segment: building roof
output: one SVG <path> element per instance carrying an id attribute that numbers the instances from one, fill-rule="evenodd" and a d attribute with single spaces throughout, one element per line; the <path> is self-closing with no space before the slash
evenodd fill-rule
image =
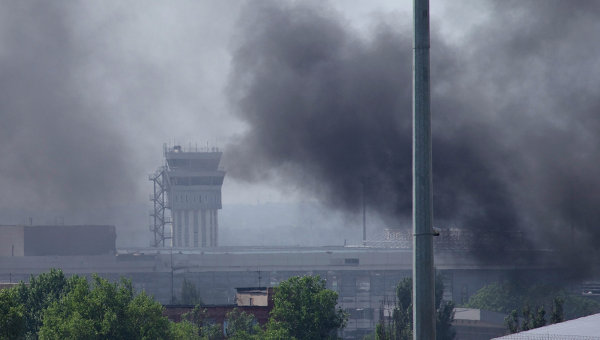
<path id="1" fill-rule="evenodd" d="M 462 324 L 460 323 L 468 324 L 472 324 L 475 322 L 481 324 L 494 325 L 499 327 L 504 328 L 504 322 L 505 314 L 484 310 L 479 309 L 458 307 L 454 309 L 454 324 Z"/>
<path id="2" fill-rule="evenodd" d="M 600 313 L 551 325 L 513 334 L 493 339 L 495 340 L 566 340 L 600 340 Z"/>

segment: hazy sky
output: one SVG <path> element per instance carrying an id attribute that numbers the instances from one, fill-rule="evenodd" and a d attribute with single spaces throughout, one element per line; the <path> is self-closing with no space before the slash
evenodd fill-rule
<path id="1" fill-rule="evenodd" d="M 146 205 L 151 186 L 146 176 L 162 163 L 162 143 L 224 147 L 227 176 L 223 189 L 224 204 L 276 201 L 317 201 L 341 211 L 356 211 L 360 203 L 361 177 L 370 179 L 367 194 L 374 210 L 392 222 L 410 217 L 410 163 L 411 1 L 355 1 L 101 1 L 60 2 L 38 1 L 0 2 L 0 153 L 1 211 L 20 209 L 60 211 L 91 216 L 110 214 L 111 208 Z M 536 243 L 540 237 L 554 246 L 572 251 L 592 248 L 600 238 L 595 226 L 600 220 L 599 138 L 600 6 L 596 1 L 533 0 L 529 1 L 438 1 L 432 1 L 432 102 L 434 138 L 434 185 L 435 219 L 438 224 L 464 227 L 500 237 L 501 233 L 526 231 Z M 585 243 L 575 248 L 563 238 L 572 227 Z"/>
<path id="2" fill-rule="evenodd" d="M 61 207 L 89 203 L 70 183 L 88 182 L 102 169 L 101 179 L 129 188 L 126 192 L 109 194 L 113 204 L 119 204 L 118 199 L 146 201 L 149 184 L 146 175 L 162 163 L 162 143 L 205 144 L 223 146 L 235 135 L 243 131 L 244 125 L 230 113 L 224 92 L 230 70 L 231 42 L 240 13 L 241 1 L 145 1 L 13 2 L 3 1 L 1 7 L 0 37 L 2 68 L 2 146 L 3 162 L 1 183 L 4 191 L 9 190 L 14 195 L 4 195 L 0 202 L 6 206 L 37 205 L 42 203 Z M 258 199 L 282 200 L 277 190 L 260 190 L 261 186 L 236 183 L 229 177 L 224 187 L 225 202 L 254 202 Z M 369 2 L 369 7 L 359 1 L 334 3 L 358 25 L 366 25 L 369 15 L 380 10 L 389 11 L 390 4 Z M 93 204 L 112 204 L 99 195 L 98 200 L 90 199 Z M 105 190 L 112 190 L 113 185 L 106 183 Z M 65 175 L 56 174 L 67 168 Z M 105 159 L 107 164 L 96 164 Z M 406 9 L 408 4 L 397 6 Z M 105 158 L 93 160 L 100 155 Z"/>
<path id="3" fill-rule="evenodd" d="M 3 207 L 42 206 L 49 209 L 85 208 L 90 205 L 116 205 L 135 200 L 145 203 L 150 186 L 146 176 L 162 163 L 162 143 L 225 146 L 235 135 L 244 132 L 244 123 L 231 114 L 224 92 L 229 76 L 233 36 L 241 34 L 236 28 L 244 1 L 102 1 L 48 2 L 42 1 L 4 2 L 0 3 L 0 39 L 2 67 L 2 102 L 0 106 L 3 123 L 0 149 L 3 156 L 0 184 L 5 192 L 11 193 L 0 198 Z M 365 30 L 379 16 L 407 12 L 410 8 L 409 1 L 341 1 L 330 3 L 351 25 Z M 223 189 L 225 203 L 238 203 L 297 199 L 288 191 L 282 195 L 279 190 L 261 184 L 239 183 L 228 177 Z"/>

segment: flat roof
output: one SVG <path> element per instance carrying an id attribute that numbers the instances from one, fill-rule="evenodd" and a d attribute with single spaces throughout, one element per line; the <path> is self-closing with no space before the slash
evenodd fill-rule
<path id="1" fill-rule="evenodd" d="M 509 335 L 493 339 L 495 340 L 545 340 L 549 339 L 574 340 L 600 340 L 600 313 L 588 316 L 538 328 Z"/>

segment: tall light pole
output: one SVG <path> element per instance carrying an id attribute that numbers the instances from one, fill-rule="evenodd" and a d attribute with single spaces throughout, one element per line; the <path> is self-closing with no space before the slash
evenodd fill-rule
<path id="1" fill-rule="evenodd" d="M 433 254 L 432 203 L 432 165 L 430 94 L 430 62 L 429 51 L 430 45 L 429 16 L 429 0 L 414 0 L 413 5 L 414 34 L 413 47 L 413 323 L 413 340 L 435 340 L 435 318 Z"/>

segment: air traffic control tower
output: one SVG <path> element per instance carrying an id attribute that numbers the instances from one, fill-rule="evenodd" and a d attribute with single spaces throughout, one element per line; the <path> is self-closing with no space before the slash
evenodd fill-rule
<path id="1" fill-rule="evenodd" d="M 156 191 L 157 181 L 162 190 L 163 196 L 162 200 L 164 208 L 171 211 L 171 220 L 163 218 L 163 247 L 165 238 L 171 238 L 173 247 L 188 247 L 192 248 L 205 247 L 215 247 L 218 243 L 218 210 L 222 208 L 221 191 L 225 173 L 219 166 L 222 153 L 217 148 L 187 149 L 177 145 L 172 147 L 164 147 L 166 165 L 157 171 L 159 175 L 155 181 L 155 191 L 154 198 L 160 198 Z M 167 223 L 171 224 L 171 237 L 164 234 L 164 226 Z M 156 200 L 154 214 L 157 213 Z"/>

